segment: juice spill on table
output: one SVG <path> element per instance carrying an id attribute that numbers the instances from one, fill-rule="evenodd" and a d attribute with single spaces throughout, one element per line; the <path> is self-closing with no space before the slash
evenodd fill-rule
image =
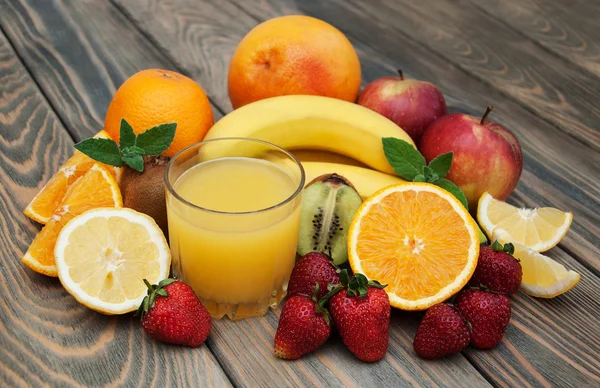
<path id="1" fill-rule="evenodd" d="M 284 296 L 289 276 L 294 263 L 298 234 L 300 207 L 298 199 L 283 204 L 297 190 L 297 185 L 289 175 L 275 164 L 264 160 L 242 157 L 226 157 L 198 164 L 181 175 L 174 185 L 175 191 L 185 200 L 208 211 L 189 206 L 168 196 L 167 202 L 171 248 L 173 253 L 173 269 L 175 274 L 191 285 L 211 314 L 219 318 L 225 315 L 235 318 L 264 315 L 269 306 L 275 307 Z"/>

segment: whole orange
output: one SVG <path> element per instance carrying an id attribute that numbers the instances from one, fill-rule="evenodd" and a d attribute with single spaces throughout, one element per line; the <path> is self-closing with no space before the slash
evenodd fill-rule
<path id="1" fill-rule="evenodd" d="M 173 122 L 177 123 L 175 137 L 170 147 L 162 153 L 166 156 L 173 156 L 186 147 L 202 140 L 214 122 L 210 103 L 202 88 L 193 80 L 179 73 L 167 70 L 155 69 L 147 69 L 134 74 L 121 85 L 115 94 L 108 108 L 105 119 L 104 128 L 113 139 L 120 139 L 120 122 L 123 117 L 130 124 L 137 135 L 157 125 Z"/>
<path id="2" fill-rule="evenodd" d="M 353 46 L 343 33 L 331 25 L 319 19 L 300 15 L 291 15 L 270 19 L 253 28 L 241 41 L 233 55 L 228 76 L 228 91 L 233 107 L 237 108 L 255 101 L 276 96 L 298 94 L 318 95 L 332 97 L 352 102 L 356 101 L 361 82 L 361 72 L 359 59 Z"/>

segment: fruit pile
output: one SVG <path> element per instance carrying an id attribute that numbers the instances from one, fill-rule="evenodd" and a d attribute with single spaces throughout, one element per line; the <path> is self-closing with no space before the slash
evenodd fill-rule
<path id="1" fill-rule="evenodd" d="M 21 261 L 34 271 L 59 278 L 65 289 L 82 304 L 103 314 L 126 314 L 137 309 L 147 334 L 164 342 L 197 347 L 208 338 L 212 319 L 190 287 L 181 281 L 169 279 L 170 264 L 163 176 L 166 163 L 179 151 L 202 140 L 236 137 L 262 139 L 292 151 L 303 165 L 307 184 L 303 193 L 297 252 L 301 257 L 293 269 L 274 341 L 275 356 L 293 360 L 320 347 L 335 328 L 348 349 L 359 359 L 370 363 L 386 356 L 391 308 L 426 312 L 413 342 L 416 354 L 427 359 L 455 354 L 469 345 L 484 350 L 499 344 L 511 317 L 509 297 L 519 290 L 531 296 L 551 298 L 570 290 L 579 280 L 579 275 L 542 254 L 559 243 L 571 226 L 572 214 L 551 208 L 521 209 L 504 202 L 518 183 L 524 164 L 518 139 L 506 128 L 488 119 L 492 106 L 480 117 L 448 112 L 444 96 L 434 84 L 399 76 L 376 79 L 360 93 L 361 75 L 359 59 L 349 40 L 336 28 L 320 20 L 298 15 L 270 19 L 250 31 L 233 54 L 228 76 L 228 91 L 234 110 L 214 124 L 210 104 L 202 88 L 191 79 L 169 70 L 150 69 L 137 72 L 122 84 L 108 107 L 103 131 L 75 145 L 74 154 L 46 184 L 23 212 L 43 226 Z"/>

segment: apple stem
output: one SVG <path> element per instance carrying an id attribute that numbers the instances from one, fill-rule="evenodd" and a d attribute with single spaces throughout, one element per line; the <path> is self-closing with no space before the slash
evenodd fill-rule
<path id="1" fill-rule="evenodd" d="M 400 68 L 398 71 L 399 76 L 402 81 L 403 79 L 404 81 L 403 72 Z"/>
<path id="2" fill-rule="evenodd" d="M 492 110 L 495 109 L 491 105 L 487 107 L 486 111 L 482 117 L 481 121 L 480 122 L 481 125 L 484 125 L 485 121 L 486 121 L 487 117 Z"/>

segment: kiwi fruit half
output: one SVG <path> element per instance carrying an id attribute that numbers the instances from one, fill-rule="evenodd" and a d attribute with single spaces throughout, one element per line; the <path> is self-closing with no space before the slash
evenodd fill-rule
<path id="1" fill-rule="evenodd" d="M 168 239 L 167 226 L 167 218 L 164 179 L 164 171 L 170 159 L 169 157 L 163 156 L 144 156 L 144 171 L 141 173 L 127 166 L 124 167 L 121 179 L 120 188 L 123 199 L 123 206 L 146 214 L 152 217 Z"/>
<path id="2" fill-rule="evenodd" d="M 310 252 L 317 251 L 322 252 L 331 256 L 335 264 L 341 264 L 347 261 L 348 257 L 347 246 L 347 240 L 348 230 L 354 215 L 362 203 L 361 197 L 349 181 L 345 178 L 336 174 L 327 174 L 318 177 L 308 184 L 303 193 L 298 247 L 297 252 L 302 256 Z"/>

